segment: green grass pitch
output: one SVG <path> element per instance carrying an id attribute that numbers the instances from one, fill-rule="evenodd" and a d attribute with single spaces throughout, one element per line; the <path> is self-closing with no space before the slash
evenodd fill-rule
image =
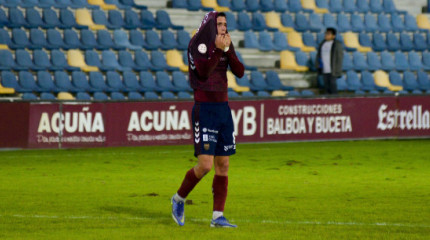
<path id="1" fill-rule="evenodd" d="M 190 203 L 185 208 L 186 222 L 184 227 L 178 227 L 171 218 L 170 198 L 177 190 L 187 170 L 196 163 L 191 146 L 172 146 L 154 147 L 8 151 L 0 152 L 0 239 L 216 239 L 426 239 L 430 239 L 430 140 L 405 140 L 401 141 L 367 141 L 249 144 L 240 144 L 230 163 L 229 191 L 225 215 L 234 223 L 238 224 L 238 229 L 214 229 L 209 227 L 212 210 L 211 188 L 213 171 L 204 178 L 189 196 Z"/>

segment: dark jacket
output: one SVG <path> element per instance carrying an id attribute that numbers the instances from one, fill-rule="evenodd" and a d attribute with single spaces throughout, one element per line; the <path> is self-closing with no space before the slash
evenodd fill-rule
<path id="1" fill-rule="evenodd" d="M 343 46 L 341 42 L 335 39 L 332 46 L 331 53 L 331 72 L 332 76 L 336 77 L 340 77 L 342 74 L 343 53 Z M 322 70 L 322 64 L 321 51 L 322 45 L 326 42 L 325 40 L 319 45 L 318 49 L 315 66 L 321 74 Z"/>

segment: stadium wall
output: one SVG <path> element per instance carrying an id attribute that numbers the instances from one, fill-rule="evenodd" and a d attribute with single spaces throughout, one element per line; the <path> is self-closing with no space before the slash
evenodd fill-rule
<path id="1" fill-rule="evenodd" d="M 0 121 L 0 148 L 75 148 L 88 147 L 190 144 L 195 140 L 192 128 L 191 110 L 194 102 L 186 101 L 172 101 L 170 102 L 51 102 L 0 102 L 0 110 L 2 114 Z M 230 101 L 236 132 L 236 142 L 312 141 L 319 140 L 366 139 L 377 138 L 415 138 L 430 137 L 430 96 L 394 96 L 392 97 L 368 97 L 321 99 L 298 99 L 235 101 Z M 204 135 L 209 129 L 200 129 L 200 133 Z"/>

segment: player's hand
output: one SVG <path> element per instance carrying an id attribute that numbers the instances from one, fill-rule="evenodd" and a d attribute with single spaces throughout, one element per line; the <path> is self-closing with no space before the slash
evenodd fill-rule
<path id="1" fill-rule="evenodd" d="M 231 43 L 231 38 L 229 34 L 228 33 L 224 35 L 225 37 L 224 36 L 224 41 L 225 47 L 229 47 Z"/>
<path id="2" fill-rule="evenodd" d="M 225 46 L 226 48 L 225 41 L 225 35 L 216 35 L 215 42 L 215 44 L 216 48 L 220 48 L 218 49 L 224 50 Z"/>

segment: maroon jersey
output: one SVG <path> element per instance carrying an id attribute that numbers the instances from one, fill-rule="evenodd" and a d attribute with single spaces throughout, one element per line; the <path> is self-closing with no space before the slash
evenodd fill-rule
<path id="1" fill-rule="evenodd" d="M 193 89 L 194 89 L 195 101 L 202 102 L 220 102 L 227 101 L 228 86 L 226 73 L 229 65 L 233 73 L 237 76 L 242 77 L 244 73 L 244 66 L 238 59 L 235 53 L 233 44 L 231 44 L 227 52 L 224 51 L 215 47 L 215 39 L 217 30 L 216 21 L 217 12 L 214 11 L 207 14 L 197 32 L 191 40 L 188 49 L 189 74 L 190 84 Z"/>

